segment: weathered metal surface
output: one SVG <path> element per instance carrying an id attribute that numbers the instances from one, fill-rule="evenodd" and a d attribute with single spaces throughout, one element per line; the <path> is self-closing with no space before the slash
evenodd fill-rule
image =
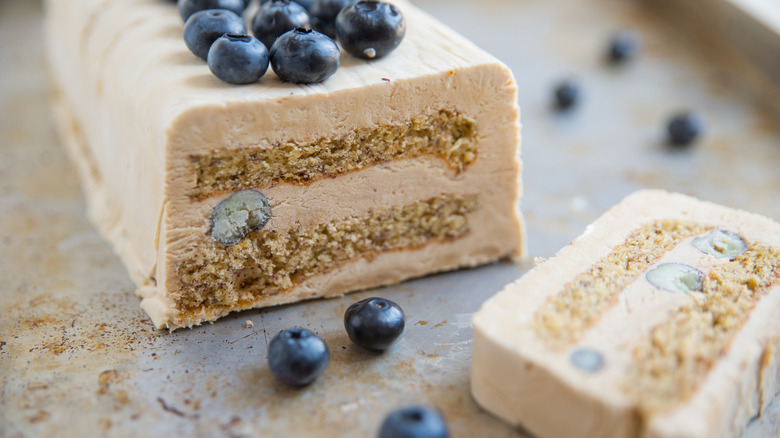
<path id="1" fill-rule="evenodd" d="M 470 317 L 483 301 L 530 267 L 505 263 L 435 276 L 336 299 L 237 314 L 216 324 L 173 333 L 155 332 L 138 305 L 131 282 L 110 249 L 87 222 L 75 175 L 59 146 L 48 110 L 50 92 L 43 60 L 40 3 L 26 0 L 0 1 L 0 63 L 4 69 L 0 82 L 0 317 L 0 436 L 285 436 L 372 437 L 387 411 L 407 403 L 428 403 L 442 410 L 456 436 L 525 437 L 480 409 L 471 399 L 468 389 L 471 332 Z M 587 224 L 628 193 L 642 187 L 659 187 L 683 192 L 780 219 L 780 123 L 716 56 L 675 31 L 652 11 L 652 2 L 625 2 L 618 0 L 497 0 L 489 2 L 426 0 L 418 3 L 506 62 L 514 70 L 519 83 L 524 129 L 524 207 L 530 255 L 548 257 L 582 231 Z M 281 329 L 297 325 L 309 327 L 324 337 L 332 351 L 332 362 L 324 375 L 309 388 L 289 390 L 271 377 L 265 363 L 267 340 Z M 401 342 L 383 356 L 361 351 L 350 343 L 342 327 L 343 310 L 352 302 L 377 293 L 396 301 L 408 312 L 408 329 Z M 688 151 L 667 151 L 662 142 L 663 122 L 672 111 L 686 107 L 700 111 L 708 121 L 705 140 Z M 613 31 L 625 27 L 638 29 L 645 39 L 642 57 L 621 69 L 603 64 L 604 42 Z M 585 91 L 581 107 L 567 114 L 555 114 L 550 107 L 550 89 L 557 79 L 577 76 Z M 775 402 L 765 415 L 751 424 L 746 436 L 767 437 L 780 435 L 780 403 Z"/>

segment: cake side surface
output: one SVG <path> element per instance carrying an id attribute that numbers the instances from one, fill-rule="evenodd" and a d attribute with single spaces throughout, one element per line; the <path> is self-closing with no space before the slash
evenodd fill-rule
<path id="1" fill-rule="evenodd" d="M 477 402 L 507 421 L 522 425 L 540 437 L 577 436 L 652 436 L 663 437 L 736 436 L 750 419 L 769 403 L 777 389 L 775 353 L 779 327 L 770 315 L 780 311 L 780 226 L 769 219 L 666 192 L 646 191 L 632 195 L 602 216 L 571 244 L 484 304 L 474 319 L 475 335 L 472 390 Z M 670 236 L 669 230 L 657 225 L 659 221 L 699 227 L 695 232 L 668 246 L 664 237 L 654 246 L 661 256 L 645 261 L 624 252 L 625 244 L 654 227 L 658 237 Z M 582 308 L 585 318 L 562 319 L 560 325 L 545 323 L 564 299 L 564 309 Z M 596 273 L 596 279 L 579 294 L 571 294 L 571 286 Z M 664 283 L 657 273 L 681 270 L 680 283 Z M 634 277 L 630 282 L 614 281 L 614 266 L 621 267 L 617 272 Z M 631 264 L 647 261 L 639 277 L 632 273 Z M 610 290 L 609 305 L 601 305 L 604 289 Z M 576 329 L 572 335 L 556 336 L 558 329 Z M 702 249 L 702 242 L 717 242 L 707 252 Z M 736 251 L 742 251 L 725 256 L 714 249 Z M 723 247 L 715 237 L 727 235 L 730 231 Z M 621 259 L 609 260 L 619 254 L 628 255 Z"/>
<path id="2" fill-rule="evenodd" d="M 112 90 L 106 88 L 102 79 L 94 77 L 95 72 L 111 66 L 111 56 L 121 56 L 121 50 L 114 50 L 120 39 L 104 18 L 115 4 L 104 0 L 82 0 L 68 3 L 50 1 L 45 4 L 45 34 L 47 41 L 47 60 L 54 92 L 55 119 L 69 154 L 77 168 L 88 207 L 88 215 L 92 223 L 112 245 L 136 284 L 153 284 L 154 266 L 158 233 L 164 195 L 164 150 L 158 146 L 165 143 L 166 135 L 162 123 L 152 118 L 144 122 L 141 130 L 133 123 L 144 110 L 138 107 L 141 96 L 134 80 L 127 80 L 118 92 L 123 93 L 118 107 L 110 102 L 117 98 L 108 95 Z M 138 13 L 125 16 L 123 20 L 142 31 L 149 31 L 149 24 Z M 112 33 L 100 45 L 90 36 L 93 32 Z"/>

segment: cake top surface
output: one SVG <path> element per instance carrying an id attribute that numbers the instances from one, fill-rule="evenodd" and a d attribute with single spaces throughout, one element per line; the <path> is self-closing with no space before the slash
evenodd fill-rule
<path id="1" fill-rule="evenodd" d="M 104 81 L 103 90 L 123 90 L 126 98 L 131 99 L 139 93 L 146 94 L 145 99 L 154 100 L 172 117 L 190 108 L 205 105 L 224 105 L 231 102 L 276 101 L 303 96 L 327 96 L 341 91 L 369 86 L 379 86 L 416 77 L 451 72 L 486 63 L 497 63 L 494 58 L 467 40 L 407 2 L 400 0 L 394 2 L 406 17 L 407 29 L 406 36 L 398 48 L 384 58 L 368 61 L 353 57 L 342 50 L 340 67 L 334 75 L 322 83 L 300 85 L 281 82 L 270 69 L 258 83 L 242 86 L 231 85 L 221 81 L 212 75 L 205 62 L 188 51 L 182 37 L 183 23 L 174 5 L 156 0 L 82 0 L 91 2 L 91 15 L 73 18 L 88 21 L 85 32 L 81 37 L 81 55 L 89 58 L 93 64 L 97 82 Z M 254 11 L 248 10 L 245 14 L 245 19 L 251 19 Z M 104 36 L 98 39 L 90 38 L 91 34 Z M 111 86 L 112 80 L 124 86 Z"/>

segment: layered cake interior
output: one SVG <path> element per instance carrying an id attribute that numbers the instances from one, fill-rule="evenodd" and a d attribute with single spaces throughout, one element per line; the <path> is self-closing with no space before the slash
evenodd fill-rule
<path id="1" fill-rule="evenodd" d="M 762 413 L 780 388 L 780 225 L 767 218 L 662 191 L 643 191 L 633 194 L 602 216 L 570 245 L 486 302 L 473 319 L 475 332 L 471 391 L 482 406 L 509 422 L 521 425 L 538 437 L 738 437 L 750 419 Z"/>
<path id="2" fill-rule="evenodd" d="M 516 86 L 510 71 L 496 59 L 406 2 L 396 2 L 407 20 L 407 35 L 399 47 L 386 57 L 366 62 L 343 52 L 340 69 L 323 83 L 306 85 L 283 83 L 270 70 L 257 84 L 238 86 L 226 84 L 213 77 L 204 63 L 189 52 L 182 40 L 182 21 L 173 5 L 157 0 L 83 0 L 64 2 L 51 0 L 46 3 L 49 54 L 60 126 L 83 183 L 91 219 L 115 248 L 143 296 L 142 305 L 157 327 L 175 328 L 208 322 L 235 310 L 286 303 L 393 283 L 434 272 L 475 265 L 522 253 L 524 242 L 519 210 L 519 110 L 516 103 Z"/>

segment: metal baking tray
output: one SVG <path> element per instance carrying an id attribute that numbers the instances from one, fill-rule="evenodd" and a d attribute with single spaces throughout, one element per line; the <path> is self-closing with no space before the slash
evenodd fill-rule
<path id="1" fill-rule="evenodd" d="M 43 56 L 41 4 L 31 0 L 0 1 L 0 62 L 4 71 L 0 80 L 0 346 L 0 437 L 80 436 L 194 436 L 373 437 L 388 411 L 410 403 L 424 403 L 442 410 L 455 437 L 527 437 L 479 408 L 470 396 L 471 317 L 483 301 L 529 269 L 531 261 L 515 264 L 507 262 L 442 274 L 337 298 L 235 314 L 211 325 L 170 333 L 154 330 L 139 306 L 133 285 L 117 259 L 85 218 L 85 206 L 74 173 L 59 144 L 48 109 L 51 92 Z M 529 257 L 549 257 L 571 240 L 602 212 L 635 189 L 649 187 L 673 190 L 780 219 L 780 119 L 735 65 L 725 61 L 716 47 L 692 38 L 665 18 L 662 2 L 629 2 L 618 0 L 497 0 L 478 2 L 463 0 L 419 0 L 421 6 L 508 64 L 517 77 L 523 124 L 524 195 L 522 205 L 528 227 Z M 332 360 L 326 372 L 310 387 L 291 390 L 273 379 L 266 365 L 266 344 L 275 333 L 292 326 L 306 326 L 321 335 L 331 348 Z M 343 312 L 350 303 L 375 294 L 397 301 L 407 312 L 407 330 L 401 341 L 385 354 L 368 353 L 352 345 L 342 327 Z M 694 109 L 707 121 L 703 140 L 689 149 L 672 151 L 663 144 L 664 122 L 674 111 Z M 604 63 L 605 42 L 617 29 L 637 30 L 644 44 L 640 58 L 617 69 Z M 581 106 L 563 115 L 552 110 L 551 91 L 556 82 L 569 76 L 579 81 L 583 91 Z M 775 402 L 744 434 L 748 437 L 780 437 L 780 402 Z"/>

